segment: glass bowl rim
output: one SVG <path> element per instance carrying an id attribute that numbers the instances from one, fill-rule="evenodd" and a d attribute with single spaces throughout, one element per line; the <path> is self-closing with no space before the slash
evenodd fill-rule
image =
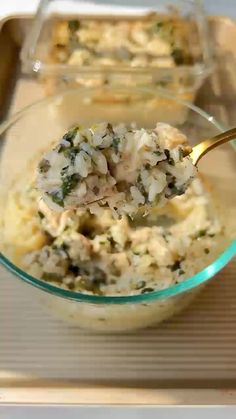
<path id="1" fill-rule="evenodd" d="M 236 253 L 236 240 L 234 240 L 212 263 L 196 274 L 186 279 L 182 282 L 171 286 L 164 289 L 136 295 L 112 296 L 108 296 L 92 295 L 64 289 L 50 284 L 45 281 L 35 278 L 23 270 L 18 267 L 0 252 L 0 263 L 9 271 L 25 282 L 41 290 L 59 297 L 75 301 L 96 304 L 113 304 L 142 303 L 149 302 L 174 296 L 190 290 L 212 278 L 218 272 L 231 260 Z M 172 93 L 158 87 L 154 93 L 150 88 L 128 87 L 119 87 L 107 86 L 102 88 L 106 90 L 127 91 L 132 91 L 138 93 L 151 93 L 153 96 L 167 98 L 195 112 L 214 126 L 220 131 L 224 131 L 225 127 L 212 116 L 198 107 L 187 101 L 175 97 Z M 19 119 L 25 115 L 29 111 L 33 110 L 39 106 L 43 106 L 58 99 L 63 95 L 72 92 L 78 91 L 87 93 L 93 91 L 98 91 L 101 87 L 92 88 L 82 87 L 74 89 L 66 89 L 48 98 L 44 98 L 29 105 L 13 115 L 8 119 L 0 124 L 0 135 Z M 232 142 L 233 147 L 235 150 L 236 143 Z"/>

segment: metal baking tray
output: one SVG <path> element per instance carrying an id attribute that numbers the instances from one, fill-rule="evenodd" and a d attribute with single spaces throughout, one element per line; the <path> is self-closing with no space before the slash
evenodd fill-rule
<path id="1" fill-rule="evenodd" d="M 64 324 L 46 314 L 36 302 L 31 300 L 28 291 L 28 286 L 13 278 L 10 274 L 0 267 L 0 403 L 34 403 L 85 404 L 116 404 L 171 405 L 236 404 L 236 261 L 232 261 L 206 288 L 195 303 L 184 313 L 157 327 L 134 333 L 114 335 L 92 334 Z M 227 125 L 235 124 L 234 120 L 236 97 L 236 23 L 226 18 L 210 18 L 212 44 L 217 62 L 216 71 L 200 90 L 196 102 Z M 43 88 L 36 81 L 21 75 L 18 64 L 19 50 L 30 19 L 19 18 L 10 18 L 4 23 L 0 36 L 1 61 L 0 70 L 0 100 L 1 118 L 44 96 Z"/>

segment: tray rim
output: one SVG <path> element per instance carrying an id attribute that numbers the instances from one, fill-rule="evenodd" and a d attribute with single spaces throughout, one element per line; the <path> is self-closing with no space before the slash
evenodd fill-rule
<path id="1" fill-rule="evenodd" d="M 185 405 L 183 406 L 198 405 L 236 405 L 236 388 L 224 388 L 216 389 L 204 387 L 200 389 L 178 388 L 169 388 L 137 387 L 126 385 L 91 384 L 88 382 L 75 382 L 73 385 L 71 382 L 40 380 L 27 380 L 16 383 L 10 382 L 0 388 L 0 404 L 34 404 L 41 405 L 45 404 L 70 405 L 83 405 L 87 406 L 96 405 L 120 405 L 134 406 L 155 405 L 159 406 L 163 405 L 170 406 Z"/>

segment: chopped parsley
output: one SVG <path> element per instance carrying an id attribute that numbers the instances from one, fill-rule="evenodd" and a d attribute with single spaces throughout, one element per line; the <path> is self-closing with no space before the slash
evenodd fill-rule
<path id="1" fill-rule="evenodd" d="M 163 28 L 164 24 L 164 22 L 160 21 L 159 21 L 155 23 L 153 27 L 154 31 L 158 32 Z"/>
<path id="2" fill-rule="evenodd" d="M 95 185 L 93 188 L 93 191 L 96 196 L 99 194 L 99 187 Z"/>
<path id="3" fill-rule="evenodd" d="M 206 236 L 207 232 L 207 230 L 205 229 L 201 229 L 203 230 L 198 230 L 200 231 L 196 234 L 195 238 L 200 238 Z"/>
<path id="4" fill-rule="evenodd" d="M 116 137 L 115 137 L 112 142 L 112 147 L 113 147 L 116 154 L 119 152 L 119 148 L 120 138 Z"/>
<path id="5" fill-rule="evenodd" d="M 75 159 L 77 154 L 79 153 L 79 149 L 76 147 L 69 147 L 71 148 L 66 148 L 63 152 L 64 156 L 70 160 L 71 164 L 74 164 Z"/>
<path id="6" fill-rule="evenodd" d="M 45 217 L 45 215 L 40 211 L 38 211 L 38 215 L 40 219 L 46 218 Z"/>
<path id="7" fill-rule="evenodd" d="M 154 291 L 154 289 L 150 287 L 145 287 L 147 288 L 143 288 L 141 292 L 141 294 L 152 292 Z"/>
<path id="8" fill-rule="evenodd" d="M 65 176 L 62 180 L 62 182 L 61 189 L 57 191 L 53 191 L 47 194 L 51 197 L 51 198 L 53 202 L 62 207 L 64 207 L 64 199 L 77 185 L 81 178 L 78 174 L 74 174 L 69 176 Z"/>
<path id="9" fill-rule="evenodd" d="M 63 152 L 69 148 L 69 145 L 61 144 L 61 143 L 54 149 L 59 153 Z"/>
<path id="10" fill-rule="evenodd" d="M 47 173 L 51 166 L 49 161 L 46 159 L 42 159 L 39 164 L 38 167 L 40 173 Z"/>
<path id="11" fill-rule="evenodd" d="M 60 173 L 61 173 L 62 176 L 64 176 L 66 172 L 69 167 L 69 165 L 64 167 L 63 167 Z"/>
<path id="12" fill-rule="evenodd" d="M 76 32 L 80 27 L 80 21 L 78 20 L 70 20 L 68 23 L 69 30 L 72 32 Z"/>
<path id="13" fill-rule="evenodd" d="M 62 190 L 62 195 L 63 199 L 76 187 L 79 182 L 81 178 L 79 174 L 72 174 L 72 175 L 64 177 L 62 183 L 61 192 Z"/>
<path id="14" fill-rule="evenodd" d="M 53 191 L 49 193 L 47 193 L 50 198 L 51 198 L 53 202 L 62 207 L 64 207 L 64 200 L 62 194 L 62 192 L 60 191 Z"/>
<path id="15" fill-rule="evenodd" d="M 209 248 L 205 248 L 204 250 L 205 254 L 209 254 L 210 251 Z"/>
<path id="16" fill-rule="evenodd" d="M 136 290 L 138 290 L 144 288 L 146 286 L 146 282 L 142 280 L 140 281 L 136 284 L 136 288 L 135 286 Z"/>
<path id="17" fill-rule="evenodd" d="M 78 126 L 71 128 L 67 133 L 63 135 L 63 139 L 71 143 L 72 146 L 73 144 L 73 140 L 75 137 L 79 128 L 78 127 Z"/>
<path id="18" fill-rule="evenodd" d="M 174 272 L 180 269 L 181 269 L 181 262 L 182 261 L 178 260 L 174 262 L 174 264 L 166 266 L 172 271 L 170 272 Z"/>
<path id="19" fill-rule="evenodd" d="M 181 65 L 184 64 L 184 53 L 182 49 L 178 48 L 174 48 L 172 51 L 171 56 L 172 56 L 174 60 L 177 65 Z"/>
<path id="20" fill-rule="evenodd" d="M 112 126 L 109 122 L 107 125 L 107 129 L 109 133 L 113 135 L 114 133 L 114 131 Z"/>
<path id="21" fill-rule="evenodd" d="M 168 184 L 169 189 L 170 188 L 173 195 L 181 195 L 185 192 L 185 188 L 182 186 L 183 187 L 178 187 L 175 185 L 173 185 L 173 187 L 171 182 L 170 184 Z"/>
<path id="22" fill-rule="evenodd" d="M 145 188 L 142 182 L 141 176 L 140 173 L 137 179 L 136 184 L 136 185 L 141 194 L 143 195 L 145 199 L 145 203 L 149 202 L 148 201 L 148 193 L 147 193 Z"/>
<path id="23" fill-rule="evenodd" d="M 57 282 L 61 283 L 63 278 L 62 277 L 61 275 L 55 273 L 45 272 L 44 272 L 42 276 L 42 279 L 46 281 L 50 281 Z"/>
<path id="24" fill-rule="evenodd" d="M 179 160 L 182 161 L 184 156 L 184 150 L 181 148 L 179 148 Z"/>
<path id="25" fill-rule="evenodd" d="M 173 166 L 175 165 L 174 159 L 170 156 L 170 151 L 168 149 L 164 149 L 164 152 L 166 156 L 168 163 Z"/>
<path id="26" fill-rule="evenodd" d="M 157 150 L 153 151 L 154 154 L 158 156 L 160 156 L 164 153 L 163 152 L 159 150 Z"/>
<path id="27" fill-rule="evenodd" d="M 69 272 L 76 276 L 78 276 L 80 273 L 80 269 L 79 267 L 74 265 L 70 265 L 68 269 Z"/>
<path id="28" fill-rule="evenodd" d="M 93 277 L 88 276 L 84 276 L 81 279 L 79 285 L 80 283 L 81 288 L 85 289 L 85 290 L 93 292 L 95 294 L 102 295 L 102 291 L 101 291 L 100 287 L 102 284 L 106 284 L 107 278 L 107 276 L 105 272 L 101 269 L 95 266 L 94 271 L 91 275 Z"/>

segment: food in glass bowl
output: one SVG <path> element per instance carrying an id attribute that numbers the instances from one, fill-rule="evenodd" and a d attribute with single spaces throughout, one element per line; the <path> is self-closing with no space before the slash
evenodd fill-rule
<path id="1" fill-rule="evenodd" d="M 31 284 L 32 297 L 36 296 L 59 316 L 79 326 L 93 330 L 114 331 L 131 330 L 158 323 L 184 308 L 200 290 L 202 285 L 229 261 L 235 251 L 235 245 L 231 244 L 234 233 L 234 220 L 231 213 L 233 195 L 218 178 L 217 160 L 212 159 L 213 152 L 203 160 L 211 163 L 207 171 L 209 179 L 196 177 L 183 195 L 175 197 L 162 208 L 152 208 L 146 217 L 136 215 L 133 219 L 125 215 L 120 219 L 115 219 L 111 209 L 103 209 L 102 215 L 93 214 L 85 208 L 71 209 L 61 212 L 52 211 L 40 198 L 40 192 L 35 186 L 36 168 L 41 157 L 51 146 L 52 139 L 60 138 L 68 127 L 80 119 L 82 126 L 90 127 L 96 118 L 95 124 L 101 123 L 105 117 L 114 126 L 125 120 L 125 124 L 132 123 L 136 114 L 137 128 L 154 129 L 157 121 L 148 113 L 149 118 L 144 124 L 144 113 L 140 109 L 139 119 L 136 106 L 130 114 L 120 113 L 118 104 L 112 110 L 103 106 L 94 108 L 94 102 L 87 99 L 89 95 L 98 94 L 94 91 L 80 89 L 66 92 L 35 105 L 17 115 L 1 128 L 6 141 L 1 160 L 1 184 L 4 191 L 1 208 L 1 233 L 3 239 L 1 243 L 1 262 L 17 276 Z M 192 126 L 197 130 L 197 138 L 206 136 L 205 125 L 209 136 L 217 132 L 217 125 L 204 114 L 189 105 L 190 118 L 189 125 L 178 126 L 187 134 L 192 146 L 195 138 Z M 227 188 L 232 184 L 231 149 L 229 158 L 220 152 L 220 160 L 228 169 L 221 176 L 227 175 Z M 220 199 L 211 198 L 211 181 Z M 227 207 L 227 216 L 219 205 L 222 201 L 222 196 Z M 25 151 L 20 155 L 19 148 Z M 8 178 L 5 172 L 10 169 Z M 14 155 L 18 162 L 16 167 Z"/>
<path id="2" fill-rule="evenodd" d="M 101 295 L 130 295 L 155 291 L 175 284 L 196 273 L 205 266 L 214 253 L 218 240 L 218 235 L 225 234 L 215 212 L 211 199 L 200 178 L 196 178 L 196 170 L 189 156 L 184 157 L 184 153 L 188 148 L 186 136 L 174 127 L 158 122 L 153 131 L 132 129 L 122 124 L 114 126 L 109 123 L 100 123 L 87 128 L 74 127 L 65 134 L 56 146 L 30 165 L 24 175 L 13 184 L 5 208 L 5 221 L 3 225 L 3 237 L 7 247 L 15 241 L 9 233 L 9 225 L 15 236 L 22 237 L 23 231 L 27 243 L 32 243 L 32 247 L 23 252 L 21 244 L 12 251 L 17 255 L 21 255 L 19 261 L 21 267 L 34 276 L 58 286 L 76 291 Z M 105 194 L 111 195 L 106 199 L 102 199 L 102 204 L 95 203 L 84 205 L 84 201 L 91 201 Z M 31 219 L 32 227 L 28 238 L 24 224 L 25 219 Z M 147 213 L 138 212 L 147 202 Z M 121 180 L 124 191 L 120 193 L 120 184 Z"/>
<path id="3" fill-rule="evenodd" d="M 23 253 L 20 264 L 26 271 L 35 277 L 66 289 L 90 294 L 111 296 L 118 295 L 135 295 L 167 288 L 172 285 L 180 283 L 203 268 L 214 258 L 217 251 L 217 243 L 220 237 L 224 234 L 222 225 L 216 215 L 209 194 L 205 189 L 200 179 L 195 179 L 184 195 L 173 199 L 160 211 L 154 209 L 148 216 L 131 219 L 124 215 L 120 220 L 114 218 L 111 210 L 106 209 L 98 216 L 85 209 L 67 210 L 61 213 L 50 210 L 44 202 L 40 200 L 38 208 L 36 203 L 37 193 L 32 186 L 27 185 L 26 190 L 12 192 L 6 207 L 6 218 L 8 226 L 12 218 L 11 207 L 15 207 L 15 216 L 18 220 L 18 229 L 14 231 L 20 237 L 24 228 L 23 220 L 31 214 L 32 222 L 36 230 L 34 236 L 31 232 L 32 248 Z M 19 211 L 17 203 L 21 193 L 21 206 Z M 5 239 L 9 241 L 6 228 Z M 26 237 L 27 243 L 31 237 Z M 22 249 L 19 244 L 20 254 Z"/>
<path id="4" fill-rule="evenodd" d="M 51 209 L 58 211 L 86 206 L 94 214 L 102 211 L 106 207 L 111 208 L 115 216 L 129 215 L 134 216 L 140 208 L 155 206 L 161 207 L 169 200 L 184 193 L 196 173 L 196 170 L 189 156 L 191 149 L 188 145 L 186 136 L 170 125 L 158 122 L 153 130 L 141 129 L 123 124 L 113 125 L 109 121 L 83 128 L 78 125 L 66 132 L 56 145 L 43 156 L 39 163 L 37 181 L 38 188 L 42 191 L 44 200 Z"/>

